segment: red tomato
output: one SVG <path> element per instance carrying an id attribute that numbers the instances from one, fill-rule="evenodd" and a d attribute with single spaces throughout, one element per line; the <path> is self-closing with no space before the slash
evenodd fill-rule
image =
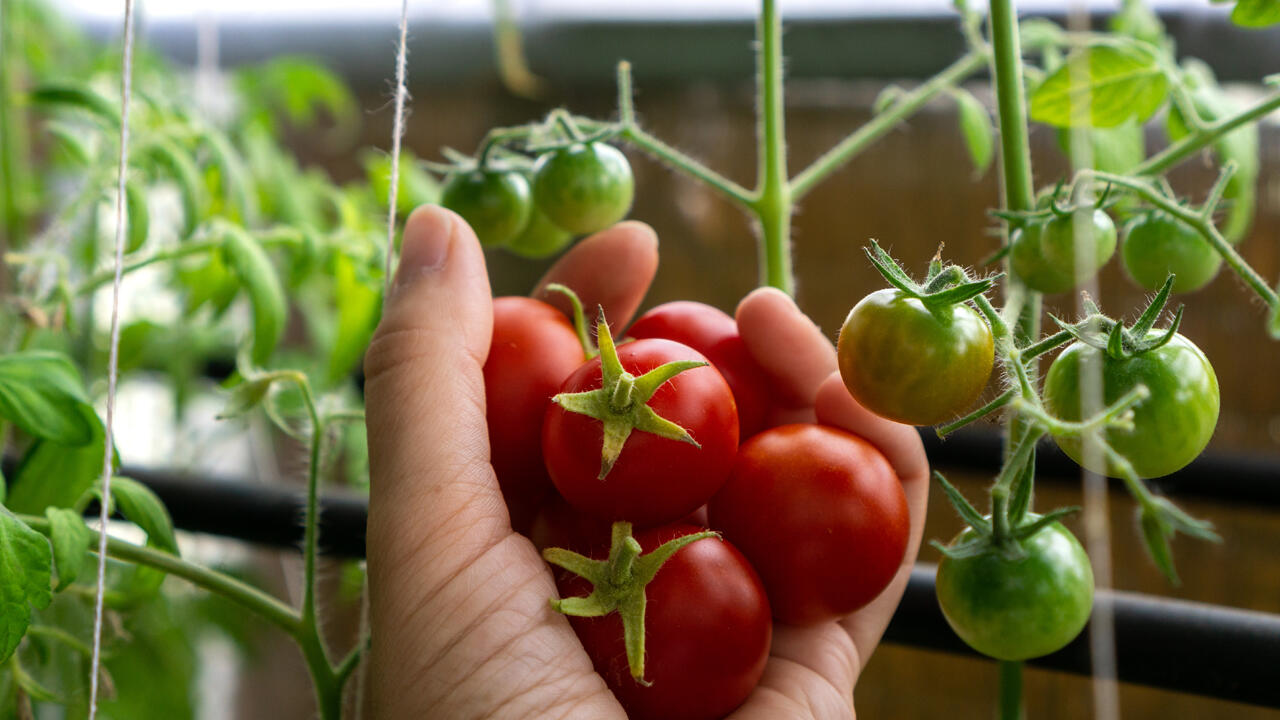
<path id="1" fill-rule="evenodd" d="M 733 392 L 738 409 L 740 437 L 743 441 L 764 429 L 770 404 L 768 375 L 756 362 L 739 334 L 736 322 L 731 316 L 712 306 L 692 301 L 676 301 L 657 306 L 636 320 L 627 333 L 632 338 L 664 338 L 685 344 L 703 354 L 722 374 Z"/>
<path id="2" fill-rule="evenodd" d="M 895 576 L 905 553 L 909 534 L 909 514 L 902 486 L 885 457 L 872 444 L 846 431 L 814 424 L 793 424 L 770 429 L 742 444 L 731 477 L 708 505 L 710 524 L 742 551 L 763 579 L 775 617 L 786 624 L 808 625 L 845 616 L 872 601 Z"/>
<path id="3" fill-rule="evenodd" d="M 550 305 L 527 297 L 500 297 L 493 301 L 494 321 L 491 348 L 483 370 L 486 394 L 486 408 L 492 463 L 509 508 L 513 527 L 523 533 L 551 484 L 543 462 L 541 448 L 541 424 L 550 400 L 566 377 L 583 362 L 584 352 L 571 323 L 562 313 Z"/>
<path id="4" fill-rule="evenodd" d="M 713 720 L 723 717 L 744 702 L 761 677 L 769 653 L 772 629 L 768 601 L 758 576 L 740 552 L 723 540 L 708 537 L 681 548 L 662 566 L 646 588 L 645 638 L 645 680 L 651 684 L 646 687 L 632 678 L 625 651 L 622 621 L 617 613 L 595 618 L 570 617 L 570 622 L 596 668 L 633 720 Z M 703 530 L 693 525 L 670 525 L 637 533 L 636 538 L 646 553 L 671 539 Z M 561 571 L 558 580 L 561 597 L 585 596 L 592 590 L 589 582 Z M 598 560 L 607 556 L 607 548 L 595 554 Z"/>
<path id="5" fill-rule="evenodd" d="M 575 508 L 607 520 L 628 520 L 638 527 L 650 527 L 679 520 L 705 503 L 723 484 L 731 468 L 738 443 L 737 411 L 731 389 L 715 367 L 703 366 L 682 372 L 659 387 L 647 404 L 659 416 L 683 427 L 701 447 L 633 429 L 607 476 L 600 480 L 603 422 L 592 417 L 567 411 L 555 403 L 548 405 L 542 429 L 542 446 L 547 469 L 559 493 Z M 702 355 L 688 347 L 669 340 L 645 338 L 616 347 L 623 369 L 637 377 L 668 362 L 684 360 L 706 361 Z M 560 393 L 575 393 L 598 389 L 602 386 L 601 360 L 597 357 L 581 365 L 562 385 Z"/>

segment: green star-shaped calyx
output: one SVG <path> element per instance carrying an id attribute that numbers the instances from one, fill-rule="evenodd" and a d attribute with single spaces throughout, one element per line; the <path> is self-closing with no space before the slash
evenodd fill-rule
<path id="1" fill-rule="evenodd" d="M 607 323 L 601 308 L 597 325 L 598 342 L 602 373 L 601 388 L 583 392 L 558 394 L 551 399 L 566 411 L 586 415 L 601 421 L 603 425 L 603 438 L 599 479 L 606 479 L 632 431 L 636 430 L 701 447 L 685 428 L 657 414 L 648 403 L 659 387 L 682 372 L 709 364 L 702 361 L 674 361 L 655 368 L 637 377 L 623 368 Z"/>

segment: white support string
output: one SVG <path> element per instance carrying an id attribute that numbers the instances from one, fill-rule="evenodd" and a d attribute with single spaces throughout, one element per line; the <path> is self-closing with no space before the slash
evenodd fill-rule
<path id="1" fill-rule="evenodd" d="M 401 146 L 404 130 L 405 101 L 408 94 L 406 84 L 407 54 L 408 0 L 402 0 L 402 7 L 399 29 L 396 66 L 395 109 L 392 143 L 389 186 L 387 243 L 384 288 L 384 303 L 389 295 L 392 281 L 393 260 L 395 253 L 395 239 Z"/>
<path id="2" fill-rule="evenodd" d="M 117 173 L 116 217 L 110 342 L 108 366 L 103 469 L 101 486 L 97 581 L 91 660 L 90 693 L 88 719 L 94 720 L 97 712 L 101 658 L 101 639 L 103 622 L 110 491 L 113 467 L 113 429 L 120 335 L 119 318 L 119 299 L 121 286 L 126 224 L 125 203 L 129 132 L 129 117 L 134 36 L 133 25 L 133 0 L 125 0 L 123 56 L 122 60 L 119 162 Z"/>
<path id="3" fill-rule="evenodd" d="M 395 240 L 401 148 L 404 131 L 405 103 L 408 96 L 406 81 L 407 69 L 408 0 L 402 0 L 397 49 L 393 131 L 389 180 L 387 234 L 384 288 L 384 305 L 389 297 L 392 283 L 395 251 Z M 362 658 L 359 668 L 356 672 L 355 709 L 357 719 L 363 716 L 367 668 L 367 658 Z M 362 596 L 358 642 L 363 642 L 369 630 L 369 611 L 368 582 L 366 574 Z"/>

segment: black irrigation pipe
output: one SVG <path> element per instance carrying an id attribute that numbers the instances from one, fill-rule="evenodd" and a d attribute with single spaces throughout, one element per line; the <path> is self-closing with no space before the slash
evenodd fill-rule
<path id="1" fill-rule="evenodd" d="M 1230 504 L 1280 508 L 1280 456 L 1252 455 L 1235 453 L 1207 452 L 1183 469 L 1165 477 L 1147 481 L 1148 485 L 1160 493 L 1181 498 L 1195 498 Z M 1002 440 L 998 431 L 977 429 L 960 431 L 941 441 L 931 428 L 920 428 L 921 434 L 931 465 L 943 471 L 962 470 L 994 474 L 999 471 L 1002 455 Z M 1050 440 L 1045 438 L 1037 447 L 1037 480 L 1079 482 L 1082 470 Z M 1113 482 L 1121 488 L 1119 480 Z"/>
<path id="2" fill-rule="evenodd" d="M 1110 603 L 1114 613 L 1117 679 L 1127 683 L 1280 709 L 1280 683 L 1276 682 L 1276 668 L 1280 667 L 1280 615 L 1257 612 L 1125 592 L 1100 592 L 1095 599 L 1095 612 L 1104 603 Z M 884 637 L 887 642 L 977 657 L 949 628 L 934 598 L 935 566 L 921 563 L 913 571 L 905 595 Z M 1088 629 L 1061 651 L 1029 662 L 1031 666 L 1081 675 L 1091 675 Z"/>

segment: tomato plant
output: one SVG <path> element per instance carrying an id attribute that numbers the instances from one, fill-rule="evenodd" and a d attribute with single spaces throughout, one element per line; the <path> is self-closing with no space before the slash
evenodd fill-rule
<path id="1" fill-rule="evenodd" d="M 771 403 L 769 378 L 753 357 L 740 336 L 734 319 L 713 306 L 690 301 L 677 301 L 658 305 L 633 322 L 627 333 L 632 338 L 664 338 L 684 344 L 703 354 L 724 377 L 733 391 L 739 418 L 740 439 L 744 440 L 764 429 Z"/>
<path id="2" fill-rule="evenodd" d="M 1072 289 L 1096 274 L 1115 252 L 1117 235 L 1114 223 L 1106 212 L 1099 208 L 1055 215 L 1048 219 L 1032 221 L 1014 231 L 1010 239 L 1011 249 L 1010 264 L 1014 274 L 1031 289 L 1048 294 L 1061 293 Z"/>
<path id="3" fill-rule="evenodd" d="M 708 522 L 746 555 L 763 580 L 775 617 L 788 624 L 807 625 L 845 616 L 870 602 L 887 586 L 901 566 L 909 535 L 908 509 L 901 483 L 880 451 L 860 437 L 835 428 L 809 424 L 791 424 L 767 430 L 742 443 L 730 478 L 708 505 Z"/>
<path id="4" fill-rule="evenodd" d="M 1064 420 L 1077 421 L 1083 418 L 1081 380 L 1087 366 L 1101 367 L 1102 403 L 1109 405 L 1142 385 L 1151 396 L 1133 408 L 1132 428 L 1111 428 L 1103 433 L 1107 443 L 1130 463 L 1139 477 L 1154 479 L 1182 468 L 1200 454 L 1213 434 L 1219 413 L 1219 386 L 1211 363 L 1194 343 L 1177 333 L 1148 335 L 1154 346 L 1123 354 L 1077 342 L 1065 349 L 1051 364 L 1043 385 L 1047 410 Z M 1092 455 L 1078 436 L 1056 436 L 1059 446 L 1078 463 L 1098 473 L 1119 476 L 1120 470 L 1102 455 Z"/>
<path id="5" fill-rule="evenodd" d="M 542 457 L 541 427 L 550 399 L 569 375 L 584 361 L 584 350 L 571 323 L 559 310 L 541 301 L 525 297 L 500 297 L 493 301 L 493 337 L 484 367 L 486 410 L 492 462 L 516 530 L 525 530 L 551 485 Z"/>
<path id="6" fill-rule="evenodd" d="M 1161 211 L 1152 211 L 1138 216 L 1126 225 L 1121 251 L 1124 268 L 1134 282 L 1147 290 L 1158 290 L 1170 274 L 1175 276 L 1173 293 L 1193 292 L 1202 288 L 1215 277 L 1222 263 L 1222 257 L 1195 229 Z"/>
<path id="7" fill-rule="evenodd" d="M 1007 548 L 990 547 L 959 557 L 945 555 L 937 567 L 937 600 L 949 625 L 967 644 L 985 655 L 1002 660 L 1023 660 L 1039 657 L 1061 649 L 1081 632 L 1090 617 L 1095 583 L 1088 556 L 1078 540 L 1060 523 L 1052 522 Z M 952 547 L 975 542 L 979 533 L 970 527 L 954 539 Z"/>
<path id="8" fill-rule="evenodd" d="M 556 582 L 563 598 L 556 604 L 569 618 L 595 667 L 631 717 L 640 720 L 713 720 L 723 717 L 747 700 L 763 673 L 772 636 L 768 598 L 753 567 L 731 543 L 716 538 L 697 526 L 674 524 L 638 533 L 638 549 L 649 554 L 624 563 L 616 540 L 607 560 L 597 552 L 598 565 L 584 577 L 562 573 Z M 569 553 L 551 550 L 547 558 L 553 562 Z M 617 611 L 595 614 L 613 604 Z M 689 538 L 700 538 L 688 543 L 672 546 Z M 630 568 L 619 578 L 619 568 Z"/>
<path id="9" fill-rule="evenodd" d="M 634 194 L 634 181 L 629 163 L 620 151 L 602 142 L 578 143 L 543 154 L 534 166 L 533 192 L 538 207 L 552 222 L 573 233 L 588 234 L 601 230 L 624 218 L 631 207 Z"/>
<path id="10" fill-rule="evenodd" d="M 962 303 L 939 311 L 931 310 L 920 300 L 895 289 L 883 289 L 864 297 L 850 312 L 839 333 L 838 356 L 841 375 L 852 395 L 865 407 L 886 418 L 914 425 L 931 425 L 953 417 L 972 404 L 986 386 L 995 360 L 990 329 L 977 313 Z"/>
<path id="11" fill-rule="evenodd" d="M 503 245 L 518 237 L 528 224 L 532 208 L 530 184 L 521 173 L 513 171 L 478 170 L 459 172 L 452 175 L 443 187 L 441 203 L 464 218 L 474 231 L 482 244 L 490 246 Z"/>

